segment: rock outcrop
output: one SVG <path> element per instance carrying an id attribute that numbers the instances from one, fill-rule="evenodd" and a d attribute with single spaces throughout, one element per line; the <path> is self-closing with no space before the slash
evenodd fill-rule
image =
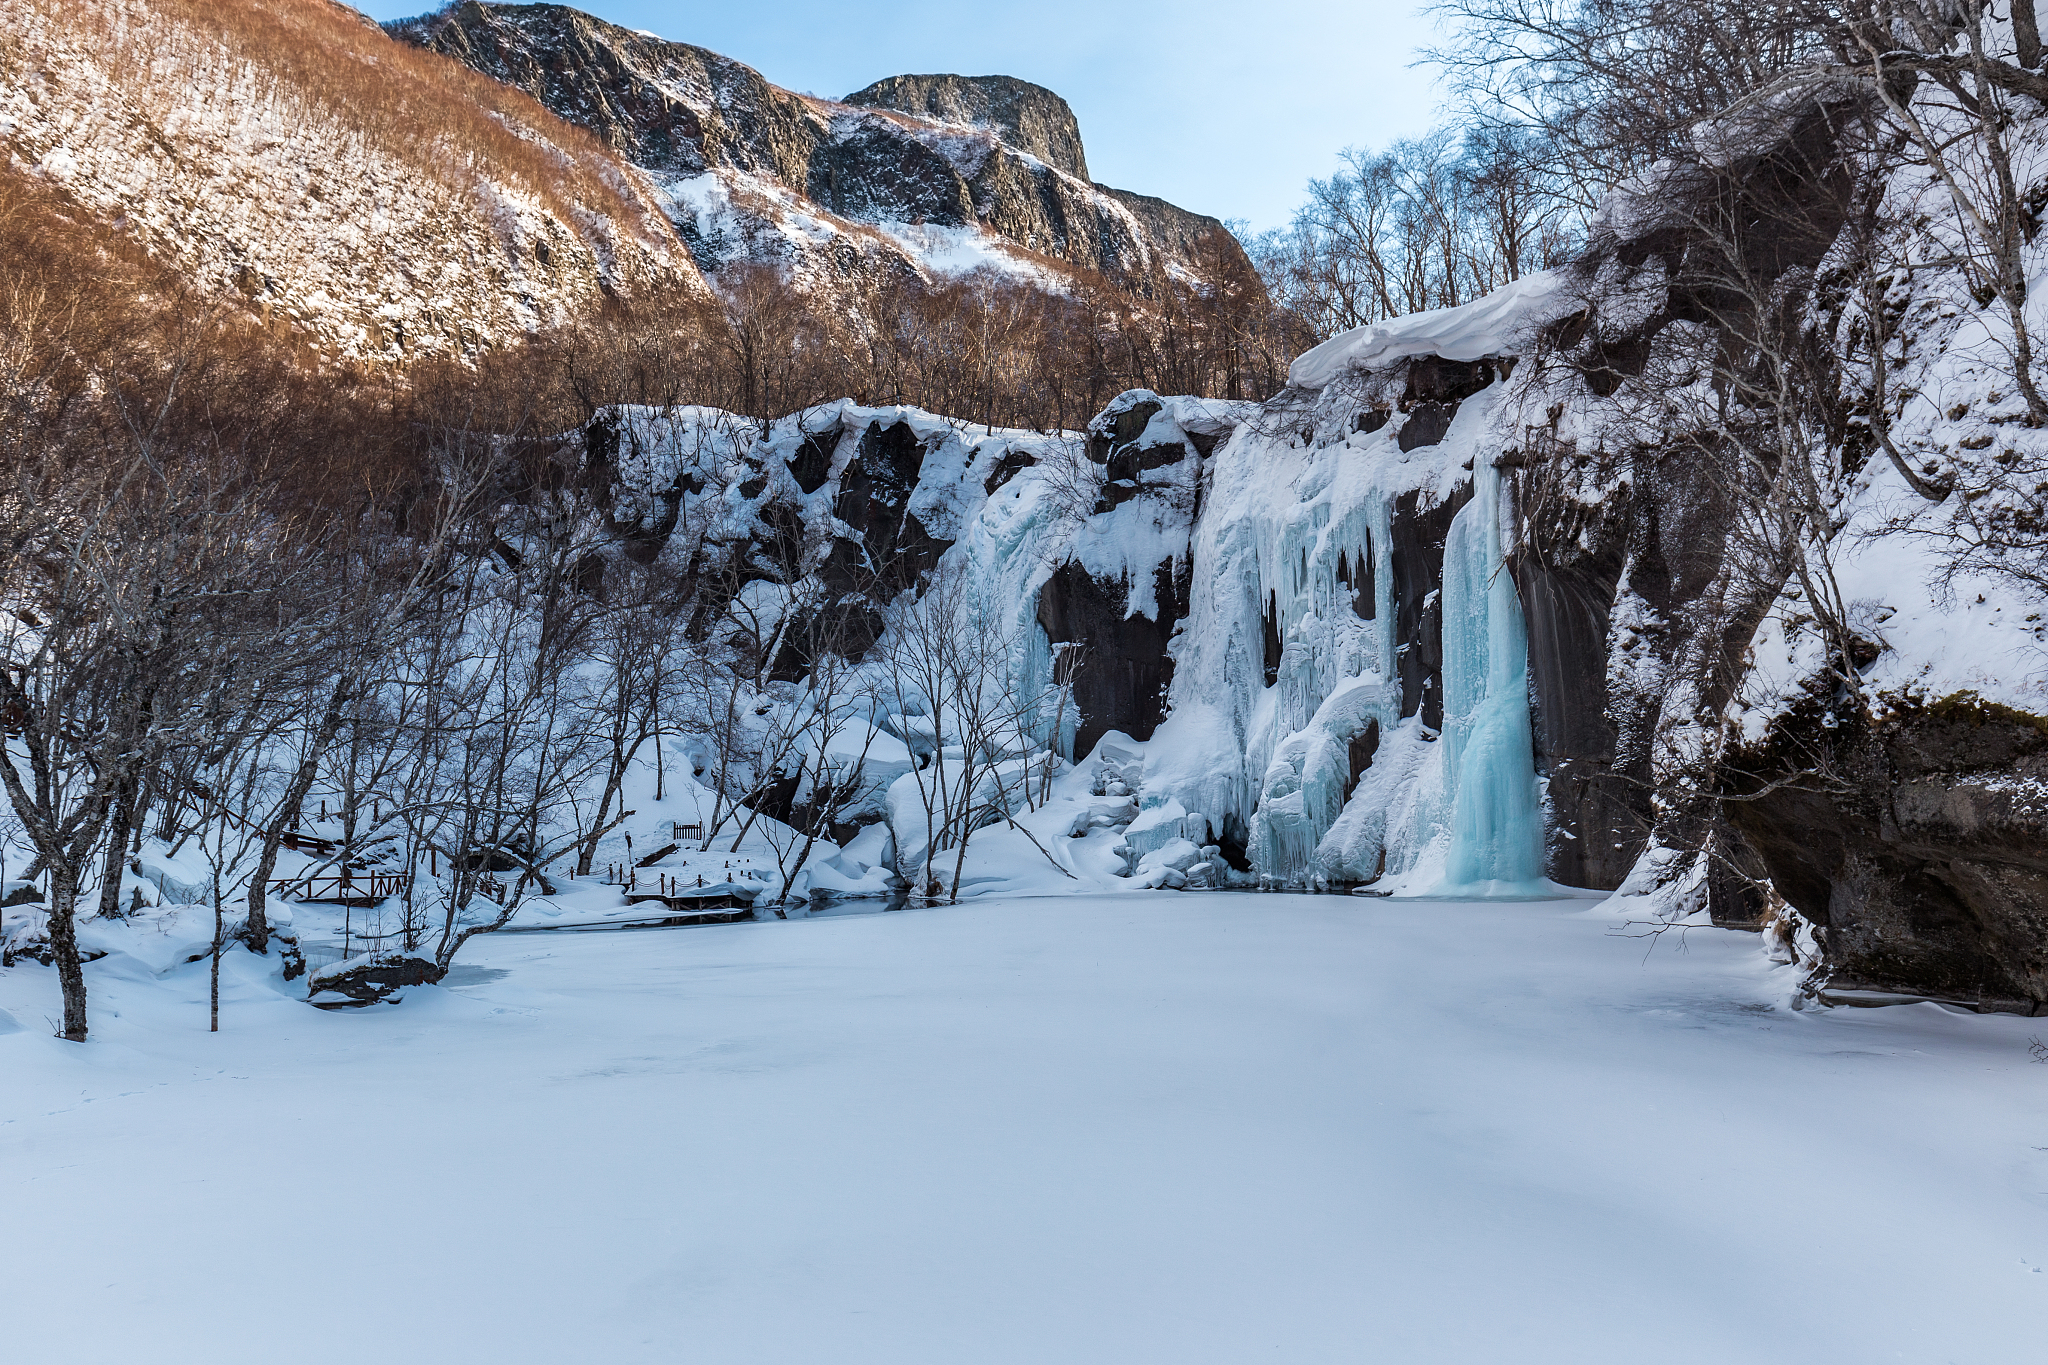
<path id="1" fill-rule="evenodd" d="M 1065 99 L 1042 87 L 1008 76 L 938 75 L 892 75 L 846 97 L 847 104 L 890 109 L 947 124 L 990 128 L 1007 146 L 1042 160 L 1059 172 L 1082 181 L 1090 180 L 1077 121 Z"/>
<path id="2" fill-rule="evenodd" d="M 560 5 L 495 5 L 469 1 L 434 15 L 389 25 L 395 37 L 448 55 L 535 97 L 562 118 L 587 128 L 668 189 L 673 218 L 702 268 L 713 272 L 736 262 L 773 261 L 821 287 L 850 274 L 951 271 L 963 253 L 1002 271 L 1042 271 L 1046 260 L 1134 282 L 1167 267 L 1202 273 L 1198 243 L 1242 257 L 1220 222 L 1158 200 L 1090 183 L 1077 121 L 1054 93 L 1011 77 L 897 76 L 877 82 L 839 102 L 777 88 L 749 66 L 699 47 L 641 34 Z"/>
<path id="3" fill-rule="evenodd" d="M 446 973 L 434 960 L 411 954 L 392 957 L 361 956 L 336 963 L 313 973 L 309 979 L 309 1002 L 318 1008 L 331 1010 L 361 1008 L 396 999 L 409 987 L 439 983 Z"/>
<path id="4" fill-rule="evenodd" d="M 1989 1010 L 2048 1014 L 2048 718 L 1959 695 L 1925 705 L 1904 700 L 1868 720 L 1825 726 L 1826 698 L 1813 698 L 1775 724 L 1764 743 L 1736 760 L 1728 817 L 1769 874 L 1772 887 L 1823 933 L 1830 988 L 1922 993 Z"/>

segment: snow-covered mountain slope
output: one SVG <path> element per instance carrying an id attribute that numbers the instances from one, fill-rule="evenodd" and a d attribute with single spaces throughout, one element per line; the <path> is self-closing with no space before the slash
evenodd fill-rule
<path id="1" fill-rule="evenodd" d="M 328 0 L 24 0 L 0 29 L 0 175 L 27 176 L 58 189 L 82 216 L 126 233 L 191 287 L 308 333 L 325 354 L 383 362 L 486 348 L 595 308 L 607 295 L 705 291 L 701 277 L 667 222 L 652 186 L 590 137 L 519 93 L 394 42 L 356 12 Z"/>
<path id="2" fill-rule="evenodd" d="M 1133 282 L 1159 270 L 1199 274 L 1195 243 L 1227 236 L 1218 220 L 1089 181 L 1078 125 L 1064 100 L 1052 92 L 1009 77 L 897 76 L 835 102 L 780 89 L 750 67 L 705 49 L 636 32 L 560 5 L 496 5 L 467 0 L 435 15 L 389 24 L 393 36 L 451 56 L 534 96 L 565 119 L 587 127 L 662 185 L 678 228 L 708 272 L 737 261 L 784 265 L 813 287 L 898 271 L 945 275 L 980 267 L 1042 281 L 1079 269 Z"/>

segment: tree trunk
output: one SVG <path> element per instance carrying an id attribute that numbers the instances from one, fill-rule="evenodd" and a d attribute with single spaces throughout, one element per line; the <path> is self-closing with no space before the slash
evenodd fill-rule
<path id="1" fill-rule="evenodd" d="M 971 834 L 972 812 L 963 813 L 961 834 L 949 899 L 949 904 L 957 904 L 959 891 L 964 869 L 964 860 Z"/>
<path id="2" fill-rule="evenodd" d="M 789 899 L 789 887 L 805 865 L 818 840 L 814 829 L 809 833 L 793 867 L 785 876 L 784 885 L 780 899 L 786 904 Z"/>
<path id="3" fill-rule="evenodd" d="M 606 830 L 605 817 L 615 793 L 620 785 L 620 776 L 614 768 L 601 797 L 600 804 L 595 814 L 591 833 L 583 842 L 576 865 L 575 876 L 586 877 L 590 874 L 598 844 Z"/>
<path id="4" fill-rule="evenodd" d="M 75 918 L 78 881 L 76 871 L 54 865 L 51 872 L 49 930 L 63 1001 L 63 1037 L 68 1041 L 81 1042 L 87 1039 L 87 995 L 77 941 Z"/>
<path id="5" fill-rule="evenodd" d="M 136 814 L 139 782 L 131 778 L 122 788 L 115 805 L 111 819 L 99 897 L 98 917 L 114 919 L 122 917 L 120 898 L 124 861 L 127 855 L 127 845 Z"/>
<path id="6" fill-rule="evenodd" d="M 2042 44 L 2034 0 L 2012 0 L 2011 19 L 2018 59 L 2021 66 L 2031 69 L 2038 68 L 2042 60 Z"/>
<path id="7" fill-rule="evenodd" d="M 210 1032 L 219 1032 L 220 962 L 223 950 L 224 925 L 223 898 L 216 873 L 213 900 L 215 922 L 210 959 Z"/>

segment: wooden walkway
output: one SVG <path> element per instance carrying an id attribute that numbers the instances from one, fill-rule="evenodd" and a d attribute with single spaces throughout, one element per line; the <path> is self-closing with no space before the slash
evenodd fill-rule
<path id="1" fill-rule="evenodd" d="M 677 914 L 733 909 L 748 909 L 766 887 L 759 883 L 741 883 L 729 880 L 708 884 L 692 885 L 677 877 L 660 876 L 651 887 L 626 889 L 623 896 L 629 905 L 658 904 Z"/>
<path id="2" fill-rule="evenodd" d="M 276 879 L 269 884 L 271 893 L 283 897 L 291 897 L 304 902 L 334 904 L 358 908 L 373 906 L 391 897 L 405 894 L 412 880 L 409 873 L 343 873 L 323 877 L 304 877 Z"/>

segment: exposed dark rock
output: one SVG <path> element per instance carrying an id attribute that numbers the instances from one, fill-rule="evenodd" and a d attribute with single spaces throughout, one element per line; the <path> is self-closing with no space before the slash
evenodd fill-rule
<path id="1" fill-rule="evenodd" d="M 951 542 L 934 538 L 907 510 L 926 452 L 912 427 L 899 421 L 885 428 L 878 422 L 871 423 L 861 436 L 855 458 L 843 476 L 833 513 L 861 537 L 858 547 L 843 541 L 836 545 L 826 571 L 828 584 L 841 593 L 880 584 L 883 601 L 920 581 Z"/>
<path id="2" fill-rule="evenodd" d="M 1165 648 L 1187 607 L 1189 579 L 1185 560 L 1178 575 L 1171 560 L 1157 566 L 1154 586 L 1159 605 L 1158 620 L 1127 614 L 1128 584 L 1097 580 L 1076 562 L 1061 564 L 1040 591 L 1037 616 L 1050 642 L 1085 642 L 1089 652 L 1075 679 L 1074 698 L 1080 718 L 1075 741 L 1075 755 L 1088 753 L 1105 732 L 1116 728 L 1139 740 L 1149 739 L 1161 720 L 1174 665 Z"/>
<path id="3" fill-rule="evenodd" d="M 1265 686 L 1271 687 L 1277 682 L 1279 667 L 1283 659 L 1284 646 L 1279 627 L 1278 614 L 1277 591 L 1269 591 L 1267 604 L 1262 616 L 1262 667 Z"/>
<path id="4" fill-rule="evenodd" d="M 1009 76 L 903 75 L 886 78 L 844 98 L 847 104 L 886 108 L 925 116 L 947 124 L 993 127 L 1009 145 L 1039 158 L 1062 172 L 1086 181 L 1089 177 L 1077 122 L 1066 101 L 1050 90 Z"/>
<path id="5" fill-rule="evenodd" d="M 1551 325 L 1548 338 L 1581 371 L 1591 392 L 1603 397 L 1613 394 L 1625 378 L 1642 374 L 1654 335 L 1676 320 L 1716 325 L 1747 310 L 1755 289 L 1793 269 L 1818 267 L 1848 216 L 1853 180 L 1840 153 L 1840 127 L 1856 116 L 1853 95 L 1825 94 L 1809 101 L 1788 123 L 1780 107 L 1758 105 L 1752 116 L 1772 122 L 1768 130 L 1733 118 L 1719 134 L 1749 148 L 1713 166 L 1671 164 L 1617 212 L 1596 231 L 1571 266 L 1589 300 L 1587 308 Z M 1650 316 L 1611 333 L 1603 324 L 1593 282 L 1616 265 L 1637 278 L 1616 292 L 1638 297 L 1644 271 L 1662 275 L 1667 302 Z M 1738 242 L 1743 268 L 1757 277 L 1749 286 L 1731 287 L 1726 275 L 1728 241 Z"/>
<path id="6" fill-rule="evenodd" d="M 1490 386 L 1495 381 L 1496 365 L 1492 360 L 1456 361 L 1431 355 L 1413 358 L 1407 366 L 1405 390 L 1402 405 L 1405 411 L 1423 403 L 1446 405 L 1454 412 L 1458 403 Z"/>
<path id="7" fill-rule="evenodd" d="M 1470 484 L 1460 486 L 1448 500 L 1425 507 L 1418 492 L 1397 496 L 1391 521 L 1392 605 L 1395 617 L 1396 667 L 1403 689 L 1402 716 L 1421 715 L 1425 727 L 1439 731 L 1443 722 L 1441 599 L 1443 559 L 1448 532 L 1459 508 L 1471 498 Z"/>
<path id="8" fill-rule="evenodd" d="M 1821 722 L 1830 699 L 1814 698 L 1777 725 L 1761 750 L 1739 757 L 1726 811 L 1787 901 L 1825 931 L 1825 959 L 1834 986 L 1899 991 L 1962 1000 L 1986 1009 L 2048 1014 L 2048 799 L 2048 719 L 2012 711 L 1964 695 L 1925 705 L 1902 701 L 1873 722 L 1841 717 L 1832 729 Z"/>
<path id="9" fill-rule="evenodd" d="M 1352 607 L 1355 615 L 1362 620 L 1374 620 L 1377 612 L 1376 575 L 1376 561 L 1373 554 L 1371 534 L 1368 529 L 1363 547 L 1354 558 L 1349 552 L 1340 551 L 1337 577 L 1352 589 Z"/>
<path id="10" fill-rule="evenodd" d="M 984 492 L 991 495 L 1018 473 L 1036 463 L 1036 456 L 1027 451 L 1013 448 L 1005 453 L 995 464 L 984 481 Z"/>
<path id="11" fill-rule="evenodd" d="M 1377 752 L 1380 740 L 1378 720 L 1369 720 L 1364 729 L 1352 737 L 1348 744 L 1348 754 L 1349 774 L 1343 790 L 1343 800 L 1348 801 L 1358 782 L 1370 765 Z"/>
<path id="12" fill-rule="evenodd" d="M 1136 280 L 1163 258 L 1201 273 L 1203 254 L 1224 251 L 1248 274 L 1241 250 L 1219 221 L 1158 200 L 1090 184 L 1077 124 L 1064 99 L 1012 77 L 900 76 L 883 79 L 837 103 L 776 88 L 754 69 L 705 49 L 640 34 L 561 5 L 494 5 L 470 1 L 441 12 L 385 26 L 392 36 L 442 53 L 530 94 L 563 119 L 585 126 L 634 164 L 664 175 L 690 176 L 723 169 L 768 179 L 845 220 L 975 225 L 1076 267 Z M 713 272 L 750 249 L 743 243 L 705 240 L 693 215 L 685 214 L 677 226 L 701 268 Z M 903 247 L 865 236 L 861 246 L 891 258 L 903 274 L 916 273 Z"/>
<path id="13" fill-rule="evenodd" d="M 796 681 L 806 677 L 818 659 L 828 652 L 858 662 L 880 637 L 887 620 L 881 611 L 870 602 L 854 595 L 829 602 L 818 612 L 807 616 L 789 629 L 769 677 L 773 681 Z"/>
<path id="14" fill-rule="evenodd" d="M 1624 498 L 1594 511 L 1576 503 L 1545 509 L 1541 521 L 1525 526 L 1525 545 L 1508 558 L 1524 613 L 1529 650 L 1531 713 L 1538 771 L 1546 777 L 1550 815 L 1545 858 L 1547 875 L 1565 884 L 1610 889 L 1619 886 L 1647 841 L 1651 821 L 1647 773 L 1616 774 L 1617 735 L 1608 698 L 1609 622 L 1624 561 L 1628 506 Z"/>
<path id="15" fill-rule="evenodd" d="M 805 494 L 813 493 L 828 480 L 837 442 L 838 432 L 836 427 L 829 431 L 807 435 L 795 455 L 790 458 L 789 467 L 793 478 Z"/>
<path id="16" fill-rule="evenodd" d="M 1163 410 L 1164 405 L 1157 397 L 1143 391 L 1132 391 L 1120 396 L 1091 422 L 1086 449 L 1088 457 L 1097 464 L 1108 465 L 1113 451 L 1136 442 L 1156 415 Z"/>
<path id="17" fill-rule="evenodd" d="M 796 796 L 801 784 L 801 777 L 794 775 L 778 774 L 750 799 L 744 802 L 749 808 L 777 821 L 787 822 L 791 817 Z"/>
<path id="18" fill-rule="evenodd" d="M 973 190 L 943 154 L 922 142 L 904 136 L 901 128 L 878 118 L 819 144 L 811 155 L 805 191 L 809 198 L 842 217 L 865 221 L 899 217 L 944 226 L 961 226 L 977 220 Z"/>
<path id="19" fill-rule="evenodd" d="M 1233 258 L 1241 258 L 1242 248 L 1219 220 L 1207 215 L 1195 213 L 1158 198 L 1097 184 L 1096 189 L 1114 200 L 1138 220 L 1148 239 L 1159 244 L 1165 254 L 1199 264 L 1198 248 L 1216 249 Z"/>
<path id="20" fill-rule="evenodd" d="M 1397 446 L 1403 451 L 1407 452 L 1439 443 L 1448 431 L 1457 410 L 1457 403 L 1424 402 L 1413 408 L 1396 437 Z"/>
<path id="21" fill-rule="evenodd" d="M 1126 478 L 1109 481 L 1104 484 L 1092 511 L 1097 514 L 1109 512 L 1138 496 L 1142 490 L 1135 479 Z"/>
<path id="22" fill-rule="evenodd" d="M 1770 870 L 1736 827 L 1724 821 L 1718 823 L 1711 836 L 1706 874 L 1707 909 L 1715 927 L 1754 930 L 1763 928 L 1771 915 L 1772 903 L 1764 887 Z"/>
<path id="23" fill-rule="evenodd" d="M 1241 873 L 1249 873 L 1254 869 L 1248 855 L 1248 831 L 1242 821 L 1234 813 L 1225 816 L 1216 837 L 1221 856 L 1232 869 Z"/>
<path id="24" fill-rule="evenodd" d="M 853 457 L 842 474 L 832 513 L 854 533 L 836 538 L 817 573 L 830 598 L 788 634 L 771 674 L 782 681 L 798 678 L 826 649 L 858 661 L 872 645 L 882 629 L 881 608 L 903 591 L 920 585 L 952 542 L 935 536 L 907 509 L 927 453 L 913 427 L 900 420 L 885 427 L 877 420 L 862 431 Z M 773 504 L 761 514 L 764 524 L 784 525 L 793 541 L 801 541 L 802 527 L 793 506 L 775 513 Z M 833 433 L 808 436 L 797 461 L 805 460 L 804 450 L 829 449 L 837 444 Z"/>
<path id="25" fill-rule="evenodd" d="M 588 128 L 633 163 L 656 171 L 695 176 L 716 163 L 775 174 L 800 186 L 816 135 L 801 98 L 772 86 L 752 68 L 702 48 L 645 36 L 562 5 L 486 5 L 472 0 L 434 16 L 388 25 L 393 36 L 432 48 L 535 97 L 557 115 Z"/>
<path id="26" fill-rule="evenodd" d="M 276 934 L 276 944 L 281 963 L 281 978 L 289 982 L 302 977 L 309 968 L 295 934 Z"/>
<path id="27" fill-rule="evenodd" d="M 1160 501 L 1160 511 L 1192 519 L 1200 457 L 1192 438 L 1171 422 L 1172 439 L 1144 439 L 1154 420 L 1164 409 L 1164 403 L 1146 390 L 1134 390 L 1121 395 L 1091 423 L 1086 452 L 1090 459 L 1103 467 L 1105 482 L 1093 512 L 1107 513 L 1143 494 L 1154 494 Z"/>
<path id="28" fill-rule="evenodd" d="M 309 981 L 310 1003 L 325 1009 L 360 1008 L 393 998 L 406 987 L 438 983 L 443 975 L 441 968 L 431 959 L 416 955 L 377 960 L 357 959 L 314 973 Z"/>

